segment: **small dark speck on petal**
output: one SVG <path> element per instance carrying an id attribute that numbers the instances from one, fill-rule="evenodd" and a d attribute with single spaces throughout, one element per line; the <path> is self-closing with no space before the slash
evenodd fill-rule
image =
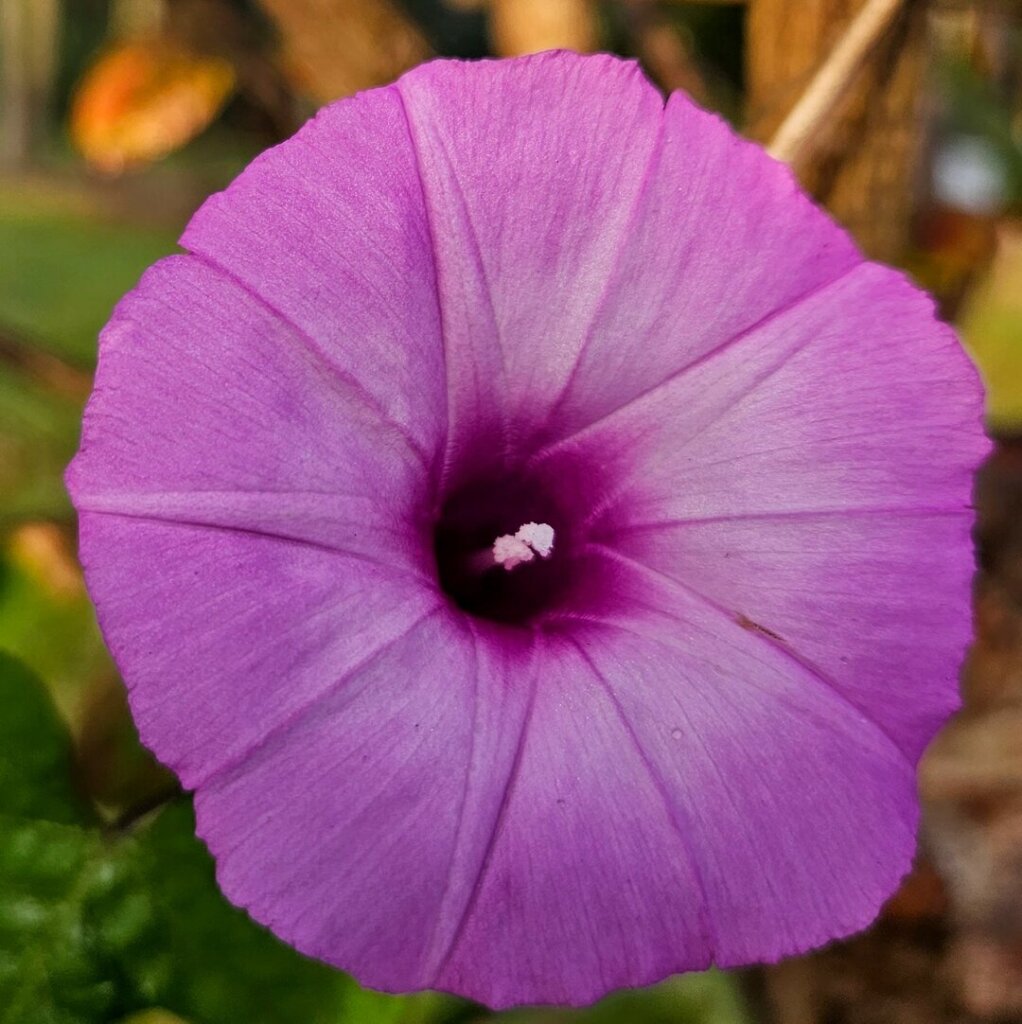
<path id="1" fill-rule="evenodd" d="M 768 636 L 783 643 L 784 639 L 777 633 L 755 622 L 743 614 L 739 613 L 736 616 L 737 623 L 743 628 L 753 632 L 757 632 Z"/>

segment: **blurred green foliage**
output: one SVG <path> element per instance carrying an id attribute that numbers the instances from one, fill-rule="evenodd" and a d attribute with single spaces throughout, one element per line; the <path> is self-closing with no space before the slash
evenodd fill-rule
<path id="1" fill-rule="evenodd" d="M 1022 228 L 1016 225 L 1002 225 L 999 234 L 998 247 L 991 266 L 970 297 L 961 317 L 962 336 L 979 367 L 987 389 L 987 417 L 992 430 L 1015 435 L 1022 429 L 1022 286 Z"/>
<path id="2" fill-rule="evenodd" d="M 0 815 L 7 817 L 16 816 L 63 825 L 81 825 L 93 821 L 91 809 L 73 784 L 73 760 L 71 739 L 46 690 L 31 671 L 6 653 L 0 652 L 0 706 L 5 710 L 0 719 Z"/>
<path id="3" fill-rule="evenodd" d="M 92 607 L 83 589 L 55 590 L 45 575 L 47 567 L 32 563 L 29 552 L 22 551 L 15 535 L 0 552 L 0 648 L 17 656 L 48 680 L 61 707 L 70 715 L 83 688 L 103 673 L 112 673 L 113 669 L 99 633 Z"/>
<path id="4" fill-rule="evenodd" d="M 950 59 L 938 64 L 943 97 L 946 106 L 945 129 L 958 134 L 982 139 L 990 148 L 990 152 L 997 161 L 1003 177 L 1005 204 L 1018 212 L 1022 207 L 1022 133 L 1016 119 L 993 84 L 963 59 Z"/>
<path id="5" fill-rule="evenodd" d="M 96 338 L 117 299 L 134 284 L 144 267 L 175 249 L 176 236 L 171 232 L 113 222 L 85 201 L 37 190 L 6 187 L 0 207 L 0 250 L 18 273 L 0 275 L 0 323 L 79 365 L 91 366 L 95 358 Z"/>
<path id="6" fill-rule="evenodd" d="M 134 284 L 144 267 L 174 249 L 175 237 L 171 232 L 140 229 L 110 222 L 84 204 L 59 194 L 9 186 L 0 190 L 0 249 L 6 266 L 17 271 L 0 273 L 0 336 L 10 336 L 8 341 L 61 357 L 74 368 L 89 371 L 95 359 L 96 337 L 117 299 Z M 50 387 L 0 362 L 0 522 L 28 518 L 56 518 L 70 514 L 61 481 L 62 470 L 76 448 L 85 389 Z"/>
<path id="7" fill-rule="evenodd" d="M 0 364 L 0 523 L 27 518 L 55 518 L 69 515 L 69 505 L 61 483 L 61 472 L 76 448 L 80 420 L 81 402 L 49 391 Z"/>

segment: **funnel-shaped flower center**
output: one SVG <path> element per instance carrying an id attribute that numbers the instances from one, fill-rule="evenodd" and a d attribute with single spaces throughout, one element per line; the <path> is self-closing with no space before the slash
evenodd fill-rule
<path id="1" fill-rule="evenodd" d="M 558 603 L 569 582 L 571 572 L 570 527 L 565 514 L 540 483 L 517 472 L 498 478 L 487 478 L 458 488 L 444 506 L 434 535 L 439 583 L 454 603 L 466 611 L 480 618 L 525 625 Z"/>

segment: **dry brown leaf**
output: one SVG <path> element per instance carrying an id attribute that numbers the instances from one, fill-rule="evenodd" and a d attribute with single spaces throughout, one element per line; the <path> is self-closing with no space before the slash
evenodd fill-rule
<path id="1" fill-rule="evenodd" d="M 260 0 L 260 4 L 274 20 L 282 35 L 286 64 L 299 88 L 322 103 L 369 88 L 389 83 L 401 74 L 430 56 L 430 50 L 420 32 L 390 0 Z"/>

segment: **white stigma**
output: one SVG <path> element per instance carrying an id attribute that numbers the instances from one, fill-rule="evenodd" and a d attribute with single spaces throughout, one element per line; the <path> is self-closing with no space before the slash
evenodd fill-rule
<path id="1" fill-rule="evenodd" d="M 513 535 L 504 535 L 497 538 L 492 549 L 494 561 L 503 567 L 506 571 L 510 571 L 519 565 L 533 560 L 534 552 L 526 542 Z"/>
<path id="2" fill-rule="evenodd" d="M 528 544 L 530 548 L 543 558 L 547 558 L 552 553 L 554 542 L 554 531 L 552 527 L 544 523 L 529 522 L 522 526 L 515 535 L 516 539 Z"/>
<path id="3" fill-rule="evenodd" d="M 549 557 L 553 550 L 554 542 L 554 529 L 546 523 L 529 522 L 520 527 L 514 535 L 509 534 L 500 536 L 495 540 L 492 550 L 494 561 L 508 572 L 520 565 L 532 561 L 536 554 L 545 559 Z"/>

